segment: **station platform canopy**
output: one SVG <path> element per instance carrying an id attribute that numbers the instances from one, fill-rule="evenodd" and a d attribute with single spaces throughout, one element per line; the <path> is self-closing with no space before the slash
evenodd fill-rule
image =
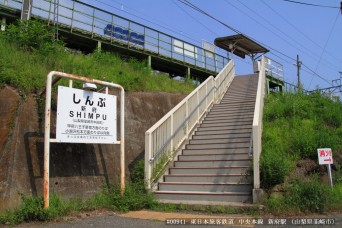
<path id="1" fill-rule="evenodd" d="M 263 54 L 269 52 L 269 50 L 253 40 L 242 34 L 238 34 L 236 35 L 228 36 L 224 37 L 220 37 L 215 39 L 214 42 L 215 45 L 244 59 L 246 55 L 251 57 L 254 62 L 256 54 Z"/>

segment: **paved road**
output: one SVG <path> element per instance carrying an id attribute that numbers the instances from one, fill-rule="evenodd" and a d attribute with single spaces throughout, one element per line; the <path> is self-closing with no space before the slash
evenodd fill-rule
<path id="1" fill-rule="evenodd" d="M 134 212 L 126 214 L 105 213 L 100 215 L 92 215 L 88 216 L 86 215 L 70 218 L 63 218 L 69 221 L 64 221 L 44 223 L 36 223 L 22 224 L 17 227 L 26 228 L 40 227 L 57 228 L 89 228 L 100 227 L 106 228 L 108 227 L 133 228 L 137 227 L 142 228 L 148 228 L 173 227 L 177 228 L 188 227 L 198 227 L 205 228 L 209 227 L 211 228 L 221 226 L 225 223 L 224 227 L 253 227 L 260 228 L 266 227 L 270 228 L 279 227 L 311 228 L 330 227 L 342 227 L 342 214 L 335 214 L 330 216 L 326 215 L 322 216 L 318 215 L 308 216 L 304 218 L 288 219 L 286 221 L 286 225 L 279 225 L 286 220 L 277 219 L 279 220 L 273 219 L 269 221 L 266 217 L 262 219 L 263 225 L 251 225 L 253 219 L 244 215 L 223 215 L 219 216 L 207 215 L 199 215 L 170 213 L 150 212 L 143 211 L 141 212 Z M 164 217 L 174 216 L 175 220 L 170 220 L 170 222 L 179 222 L 181 223 L 185 221 L 188 225 L 167 225 Z M 303 223 L 331 223 L 334 218 L 334 225 L 303 225 Z M 200 221 L 203 225 L 189 225 L 193 217 L 193 222 Z M 221 223 L 220 225 L 204 225 L 205 223 Z M 272 221 L 275 225 L 265 225 Z M 233 221 L 234 218 L 234 225 L 229 225 L 229 222 Z M 292 223 L 296 223 L 299 225 L 292 225 Z M 176 220 L 178 216 L 180 220 Z M 237 225 L 242 223 L 244 225 Z M 258 220 L 254 220 L 256 223 Z"/>

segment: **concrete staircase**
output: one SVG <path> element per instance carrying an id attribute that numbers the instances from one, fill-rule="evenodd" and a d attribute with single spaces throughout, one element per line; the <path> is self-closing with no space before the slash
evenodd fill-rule
<path id="1" fill-rule="evenodd" d="M 233 202 L 246 203 L 252 203 L 252 176 L 247 172 L 252 161 L 252 157 L 249 156 L 252 130 L 252 126 L 258 79 L 258 75 L 247 75 L 235 77 L 227 92 L 219 104 L 214 105 L 197 129 L 185 148 L 171 166 L 166 174 L 163 178 L 163 182 L 158 182 L 158 190 L 154 192 L 156 197 L 162 202 L 179 203 L 186 203 L 195 202 L 201 204 L 209 204 L 225 205 Z"/>

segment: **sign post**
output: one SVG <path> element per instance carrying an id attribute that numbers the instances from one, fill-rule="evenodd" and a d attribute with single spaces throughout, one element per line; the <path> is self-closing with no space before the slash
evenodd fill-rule
<path id="1" fill-rule="evenodd" d="M 331 169 L 331 164 L 333 164 L 332 152 L 331 148 L 319 148 L 321 149 L 317 149 L 319 162 L 320 165 L 327 165 L 328 174 L 329 176 L 330 184 L 333 188 L 332 176 Z"/>
<path id="2" fill-rule="evenodd" d="M 120 164 L 121 174 L 120 176 L 121 190 L 122 195 L 125 189 L 125 165 L 124 142 L 124 89 L 122 86 L 112 83 L 70 74 L 53 71 L 47 75 L 46 92 L 45 117 L 44 150 L 44 208 L 49 208 L 49 174 L 50 152 L 50 143 L 57 143 L 61 142 L 72 143 L 87 143 L 110 144 L 120 144 Z M 53 84 L 57 82 L 60 78 L 65 78 L 69 79 L 69 87 L 65 87 L 59 86 L 58 91 L 57 117 L 56 134 L 56 139 L 50 139 L 51 100 L 51 90 Z M 106 94 L 71 88 L 73 79 L 86 83 L 98 84 L 106 87 Z M 116 105 L 117 107 L 116 97 L 112 95 L 108 95 L 108 87 L 120 89 L 120 141 L 117 141 L 116 136 L 117 129 L 116 124 Z"/>

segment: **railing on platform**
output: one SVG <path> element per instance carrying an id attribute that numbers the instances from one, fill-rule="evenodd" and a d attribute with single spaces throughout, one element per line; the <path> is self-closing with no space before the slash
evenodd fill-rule
<path id="1" fill-rule="evenodd" d="M 173 158 L 176 152 L 181 146 L 185 140 L 189 138 L 190 134 L 214 102 L 218 102 L 222 97 L 235 76 L 234 60 L 230 60 L 230 61 L 215 78 L 211 76 L 183 100 L 145 133 L 145 176 L 148 190 L 150 189 L 152 184 L 158 179 L 167 165 Z"/>
<path id="2" fill-rule="evenodd" d="M 265 64 L 266 75 L 272 76 L 273 77 L 282 81 L 284 81 L 284 74 L 283 65 L 274 60 L 267 57 L 265 57 L 266 59 L 266 66 Z"/>
<path id="3" fill-rule="evenodd" d="M 56 17 L 58 22 L 58 28 L 72 32 L 77 32 L 87 36 L 100 38 L 108 42 L 123 45 L 129 47 L 133 47 L 143 52 L 147 51 L 169 58 L 184 62 L 194 66 L 216 72 L 220 72 L 228 62 L 228 58 L 204 48 L 192 44 L 154 29 L 148 27 L 91 5 L 75 0 L 59 0 L 59 4 L 55 5 L 53 0 L 34 0 L 32 8 L 32 16 L 46 19 L 50 23 L 56 22 Z M 0 6 L 7 8 L 11 8 L 21 10 L 22 6 L 22 0 L 0 0 Z M 58 15 L 54 14 L 58 11 Z"/>
<path id="4" fill-rule="evenodd" d="M 252 132 L 253 138 L 253 174 L 254 186 L 254 190 L 260 190 L 260 163 L 259 165 L 261 150 L 262 152 L 262 126 L 263 128 L 262 120 L 263 116 L 264 98 L 266 93 L 265 89 L 266 73 L 266 62 L 267 60 L 265 56 L 262 56 L 261 63 L 261 68 L 259 72 L 259 77 L 257 91 L 253 121 L 253 128 Z M 253 202 L 255 203 L 256 199 L 253 193 Z"/>

